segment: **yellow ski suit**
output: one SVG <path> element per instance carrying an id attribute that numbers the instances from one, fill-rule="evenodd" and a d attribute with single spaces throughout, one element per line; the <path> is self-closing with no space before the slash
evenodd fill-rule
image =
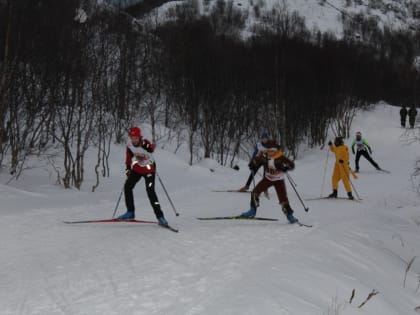
<path id="1" fill-rule="evenodd" d="M 345 188 L 347 192 L 352 192 L 350 181 L 350 175 L 349 158 L 349 154 L 348 147 L 345 145 L 334 146 L 333 144 L 329 145 L 331 151 L 335 154 L 336 160 L 334 171 L 332 177 L 332 186 L 333 190 L 337 190 L 338 188 L 339 181 L 342 180 Z"/>

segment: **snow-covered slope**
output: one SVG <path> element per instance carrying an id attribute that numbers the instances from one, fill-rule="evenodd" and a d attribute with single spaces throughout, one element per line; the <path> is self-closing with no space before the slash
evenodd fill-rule
<path id="1" fill-rule="evenodd" d="M 351 30 L 355 36 L 359 36 L 362 29 L 367 27 L 362 25 L 362 19 L 369 19 L 375 22 L 381 30 L 385 26 L 394 30 L 417 30 L 420 26 L 420 3 L 415 0 L 300 0 L 232 0 L 235 7 L 242 11 L 247 18 L 246 24 L 250 30 L 253 25 L 260 25 L 262 13 L 272 10 L 272 9 L 281 10 L 287 9 L 290 13 L 296 11 L 301 16 L 305 18 L 306 27 L 311 30 L 319 30 L 322 32 L 329 32 L 334 34 L 340 38 L 344 36 L 344 24 L 352 26 Z M 192 1 L 202 14 L 209 12 L 216 2 L 215 0 L 203 0 L 199 1 Z M 164 19 L 168 9 L 174 6 L 184 3 L 188 3 L 188 1 L 172 1 L 165 4 L 154 12 Z"/>
<path id="2" fill-rule="evenodd" d="M 90 193 L 88 182 L 84 191 L 66 191 L 54 185 L 54 177 L 48 175 L 48 169 L 42 167 L 25 171 L 20 180 L 6 185 L 8 173 L 0 173 L 0 314 L 148 314 L 182 315 L 191 314 L 285 314 L 295 315 L 334 314 L 349 315 L 360 314 L 389 315 L 416 314 L 415 308 L 420 306 L 419 274 L 420 276 L 420 255 L 420 199 L 411 185 L 410 176 L 414 162 L 419 154 L 420 143 L 405 145 L 402 136 L 404 132 L 399 126 L 398 108 L 380 104 L 375 109 L 358 113 L 352 131 L 362 130 L 374 150 L 373 157 L 382 167 L 391 170 L 391 174 L 378 173 L 362 158 L 360 178 L 354 184 L 363 201 L 333 200 L 305 201 L 311 210 L 304 212 L 294 192 L 288 183 L 288 193 L 296 215 L 303 222 L 313 224 L 313 229 L 287 224 L 272 190 L 270 200 L 262 198 L 259 216 L 279 218 L 279 222 L 247 221 L 197 221 L 195 217 L 239 214 L 248 208 L 249 194 L 215 193 L 213 189 L 237 188 L 243 185 L 248 174 L 245 161 L 240 161 L 241 171 L 220 167 L 210 159 L 190 167 L 185 159 L 163 150 L 156 151 L 159 173 L 180 215 L 176 218 L 159 183 L 157 191 L 168 221 L 181 230 L 178 234 L 150 225 L 117 223 L 107 224 L 65 225 L 62 221 L 111 217 L 123 182 L 123 147 L 116 147 L 112 153 L 112 176 L 101 185 L 98 192 Z M 296 170 L 291 173 L 303 198 L 318 197 L 321 192 L 324 169 L 327 168 L 324 195 L 330 191 L 330 180 L 334 159 L 326 150 L 308 150 L 302 158 L 296 161 Z M 137 217 L 144 219 L 154 219 L 141 181 L 136 188 Z M 378 292 L 362 308 L 358 308 L 373 289 Z M 404 277 L 408 264 L 414 258 L 404 282 Z M 353 301 L 349 304 L 352 289 L 356 292 Z M 125 211 L 122 199 L 118 213 Z M 344 195 L 344 188 L 340 186 L 339 194 Z"/>
<path id="3" fill-rule="evenodd" d="M 370 1 L 366 0 L 354 0 L 350 1 L 344 0 L 328 0 L 324 1 L 314 0 L 286 0 L 290 9 L 298 11 L 300 15 L 305 16 L 308 28 L 316 27 L 322 31 L 329 31 L 341 37 L 343 30 L 343 17 L 354 20 L 353 24 L 357 24 L 357 20 L 356 15 L 363 15 L 375 19 L 380 27 L 388 26 L 395 30 L 400 29 L 409 29 L 415 27 L 419 21 L 414 18 L 415 6 L 420 11 L 420 6 L 416 5 L 414 1 L 410 0 L 401 1 L 385 0 Z"/>

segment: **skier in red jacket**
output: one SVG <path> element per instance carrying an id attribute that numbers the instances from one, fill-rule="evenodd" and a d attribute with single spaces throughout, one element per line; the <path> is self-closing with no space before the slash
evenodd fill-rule
<path id="1" fill-rule="evenodd" d="M 160 225 L 168 225 L 160 206 L 155 190 L 155 180 L 156 164 L 152 155 L 155 147 L 151 142 L 143 138 L 139 127 L 134 127 L 129 130 L 130 141 L 127 145 L 126 152 L 126 172 L 127 178 L 124 187 L 124 193 L 127 211 L 127 212 L 117 218 L 122 220 L 133 219 L 135 218 L 135 210 L 133 194 L 133 190 L 137 182 L 143 177 L 145 178 L 146 191 L 151 205 Z"/>

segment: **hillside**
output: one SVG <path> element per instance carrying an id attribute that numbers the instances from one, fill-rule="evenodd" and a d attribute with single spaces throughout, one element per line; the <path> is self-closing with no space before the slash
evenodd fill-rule
<path id="1" fill-rule="evenodd" d="M 385 26 L 393 30 L 409 30 L 416 31 L 420 26 L 420 4 L 414 0 L 405 0 L 401 1 L 391 0 L 286 0 L 282 1 L 272 0 L 236 0 L 232 2 L 247 18 L 247 24 L 250 28 L 261 23 L 261 14 L 265 11 L 269 11 L 273 9 L 286 8 L 291 12 L 296 11 L 300 16 L 304 17 L 307 28 L 311 30 L 314 29 L 335 34 L 339 38 L 343 37 L 346 29 L 351 28 L 355 34 L 353 35 L 358 38 L 367 24 L 377 24 L 382 30 Z M 126 8 L 128 12 L 135 16 L 143 15 L 149 10 L 155 13 L 154 7 L 159 6 L 157 11 L 160 16 L 165 17 L 168 9 L 183 3 L 187 3 L 187 1 L 167 1 L 151 2 L 147 0 L 139 1 L 116 1 L 109 1 L 114 5 L 120 5 Z M 217 0 L 204 0 L 195 2 L 202 14 L 205 14 L 216 4 Z M 167 4 L 161 5 L 166 2 Z"/>
<path id="2" fill-rule="evenodd" d="M 6 184 L 9 178 L 7 172 L 0 172 L 0 246 L 2 266 L 0 270 L 0 314 L 139 314 L 192 315 L 235 314 L 300 315 L 329 314 L 352 315 L 356 314 L 389 315 L 416 314 L 415 308 L 420 306 L 419 290 L 420 260 L 420 199 L 412 185 L 410 177 L 420 146 L 419 142 L 407 146 L 404 140 L 405 131 L 399 127 L 398 108 L 380 104 L 371 110 L 358 113 L 351 131 L 361 130 L 374 149 L 373 158 L 392 174 L 378 173 L 362 158 L 360 178 L 353 183 L 363 200 L 359 202 L 344 200 L 305 201 L 310 211 L 305 213 L 291 187 L 287 184 L 289 196 L 296 215 L 302 222 L 313 224 L 313 229 L 287 224 L 272 190 L 270 200 L 262 198 L 259 216 L 278 218 L 278 222 L 197 221 L 195 217 L 239 214 L 248 208 L 249 194 L 213 193 L 214 189 L 237 188 L 243 185 L 248 173 L 245 161 L 238 161 L 241 171 L 220 167 L 214 160 L 205 160 L 194 166 L 188 166 L 184 147 L 177 156 L 169 151 L 158 149 L 155 155 L 160 175 L 180 215 L 176 218 L 159 183 L 157 192 L 169 222 L 181 230 L 177 235 L 153 225 L 117 224 L 64 225 L 62 220 L 79 220 L 111 217 L 123 182 L 123 146 L 113 147 L 111 159 L 111 177 L 104 182 L 96 193 L 89 193 L 92 174 L 86 174 L 88 179 L 82 191 L 64 190 L 55 184 L 54 172 L 47 166 L 32 161 L 19 180 Z M 323 175 L 326 168 L 325 196 L 330 190 L 330 180 L 334 159 L 326 150 L 306 150 L 291 174 L 302 197 L 306 199 L 319 196 L 321 192 Z M 154 219 L 141 181 L 136 188 L 137 218 L 149 220 Z M 358 308 L 373 289 L 378 292 L 362 308 Z M 353 289 L 356 293 L 352 303 L 348 303 Z M 125 211 L 122 199 L 118 213 Z M 404 280 L 408 262 L 413 261 Z M 345 194 L 341 185 L 338 193 Z"/>

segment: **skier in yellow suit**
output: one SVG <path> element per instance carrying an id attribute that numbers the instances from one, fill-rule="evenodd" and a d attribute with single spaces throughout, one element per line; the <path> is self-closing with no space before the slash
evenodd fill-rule
<path id="1" fill-rule="evenodd" d="M 345 188 L 347 192 L 348 198 L 352 200 L 354 199 L 352 192 L 350 180 L 350 172 L 356 178 L 358 177 L 353 173 L 351 171 L 349 164 L 349 154 L 348 147 L 344 143 L 342 137 L 336 137 L 334 141 L 334 146 L 330 140 L 328 144 L 330 149 L 335 155 L 336 161 L 332 178 L 332 184 L 333 192 L 327 197 L 332 198 L 337 198 L 337 192 L 339 181 L 342 180 Z"/>

